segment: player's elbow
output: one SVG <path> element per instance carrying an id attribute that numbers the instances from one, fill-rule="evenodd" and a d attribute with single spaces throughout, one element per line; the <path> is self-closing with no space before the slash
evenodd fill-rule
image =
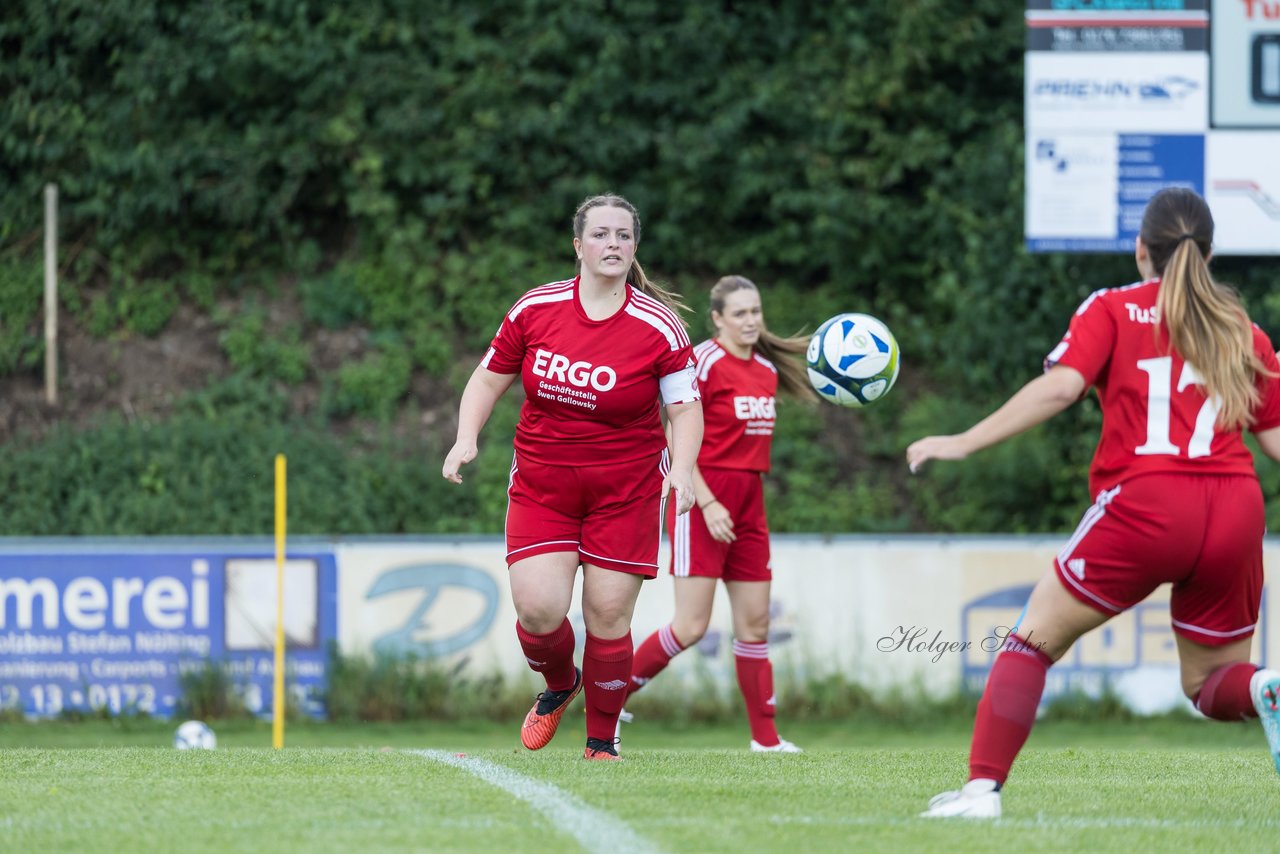
<path id="1" fill-rule="evenodd" d="M 1046 403 L 1051 405 L 1058 411 L 1065 409 L 1080 399 L 1087 386 L 1082 375 L 1073 369 L 1059 366 L 1051 369 L 1041 377 L 1041 394 Z"/>

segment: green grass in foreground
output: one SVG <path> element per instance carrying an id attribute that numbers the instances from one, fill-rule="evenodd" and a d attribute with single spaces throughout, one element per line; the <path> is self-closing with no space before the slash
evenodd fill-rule
<path id="1" fill-rule="evenodd" d="M 555 786 L 555 799 L 609 814 L 590 850 L 611 851 L 609 826 L 623 826 L 650 851 L 989 851 L 993 849 L 1127 851 L 1154 846 L 1181 851 L 1255 850 L 1280 827 L 1280 785 L 1256 724 L 1238 726 L 1179 719 L 1129 723 L 1046 723 L 1038 728 L 1014 770 L 999 823 L 924 822 L 915 818 L 929 796 L 963 780 L 969 722 L 947 721 L 927 733 L 892 727 L 791 726 L 783 732 L 809 750 L 802 756 L 751 756 L 742 727 L 673 730 L 637 722 L 625 730 L 624 764 L 583 763 L 581 717 L 574 717 L 549 748 L 534 754 L 517 748 L 515 725 L 291 726 L 286 751 L 269 751 L 270 729 L 260 724 L 218 725 L 220 750 L 183 753 L 167 748 L 172 724 L 141 721 L 63 725 L 4 725 L 0 734 L 0 850 L 185 851 L 582 851 L 564 814 L 553 818 L 470 772 L 409 751 L 424 747 L 500 766 L 510 778 Z"/>

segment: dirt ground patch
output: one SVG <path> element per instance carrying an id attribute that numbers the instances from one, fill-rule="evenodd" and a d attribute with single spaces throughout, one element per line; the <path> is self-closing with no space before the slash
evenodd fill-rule
<path id="1" fill-rule="evenodd" d="M 177 397 L 206 384 L 210 379 L 228 373 L 230 369 L 218 343 L 218 331 L 207 315 L 182 305 L 161 333 L 152 339 L 139 335 L 121 335 L 99 340 L 73 319 L 60 324 L 58 402 L 51 406 L 46 400 L 43 371 L 0 377 L 0 442 L 20 437 L 37 438 L 61 422 L 83 427 L 105 413 L 118 412 L 130 419 L 167 413 Z"/>
<path id="2" fill-rule="evenodd" d="M 309 415 L 322 408 L 324 386 L 344 364 L 364 358 L 371 350 L 369 332 L 359 326 L 334 330 L 306 325 L 297 299 L 287 289 L 265 306 L 260 293 L 244 300 L 224 300 L 213 313 L 185 304 L 178 308 L 163 330 L 154 337 L 122 332 L 103 338 L 93 337 L 76 318 L 64 315 L 60 325 L 58 403 L 46 403 L 43 368 L 0 377 L 0 443 L 38 440 L 60 424 L 83 429 L 106 415 L 117 414 L 129 421 L 160 420 L 170 415 L 179 399 L 235 372 L 219 340 L 227 324 L 215 322 L 214 317 L 234 317 L 252 307 L 266 310 L 267 330 L 302 327 L 310 353 L 309 376 L 303 383 L 289 387 L 290 409 L 296 415 Z M 456 425 L 457 391 L 449 380 L 415 372 L 400 413 L 389 427 L 400 436 L 439 433 L 439 442 L 451 441 Z M 333 433 L 355 437 L 384 433 L 389 425 L 359 418 L 329 419 Z M 462 356 L 468 375 L 479 354 Z"/>

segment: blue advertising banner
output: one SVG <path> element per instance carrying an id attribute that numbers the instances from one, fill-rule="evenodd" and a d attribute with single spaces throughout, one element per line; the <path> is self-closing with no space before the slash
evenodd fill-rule
<path id="1" fill-rule="evenodd" d="M 1118 220 L 1116 226 L 1118 251 L 1132 251 L 1141 228 L 1141 220 L 1148 201 L 1157 192 L 1168 187 L 1187 187 L 1204 196 L 1205 190 L 1205 137 L 1201 135 L 1175 135 L 1121 134 L 1118 147 L 1119 165 L 1117 193 Z"/>
<path id="2" fill-rule="evenodd" d="M 1205 191 L 1205 136 L 1201 134 L 1110 134 L 1077 135 L 1043 132 L 1028 136 L 1027 184 L 1028 192 L 1026 243 L 1029 252 L 1089 252 L 1132 253 L 1146 204 L 1155 193 L 1169 186 L 1188 187 L 1203 195 Z"/>
<path id="3" fill-rule="evenodd" d="M 70 710 L 173 716 L 181 696 L 180 677 L 212 665 L 223 667 L 252 714 L 271 713 L 276 615 L 276 565 L 270 546 L 245 550 L 123 547 L 110 552 L 97 545 L 92 552 L 52 547 L 0 550 L 0 707 L 20 709 L 30 717 L 53 717 Z M 313 717 L 324 715 L 320 696 L 326 680 L 327 644 L 336 637 L 336 563 L 331 549 L 290 554 L 285 564 L 284 621 L 289 705 Z"/>

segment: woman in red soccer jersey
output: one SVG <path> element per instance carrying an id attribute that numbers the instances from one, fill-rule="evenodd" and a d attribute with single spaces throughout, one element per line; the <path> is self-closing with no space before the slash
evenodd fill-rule
<path id="1" fill-rule="evenodd" d="M 708 628 L 718 578 L 725 582 L 732 609 L 736 671 L 750 722 L 752 751 L 796 753 L 801 749 L 779 737 L 774 722 L 776 706 L 768 648 L 771 565 L 761 474 L 769 470 L 777 389 L 800 398 L 813 397 L 802 366 L 789 356 L 805 352 L 808 339 L 782 338 L 766 330 L 758 287 L 743 276 L 722 277 L 711 290 L 711 319 L 718 334 L 694 348 L 705 423 L 705 435 L 693 476 L 697 507 L 687 515 L 668 514 L 667 526 L 671 541 L 676 606 L 673 622 L 650 636 L 637 648 L 629 690 L 632 694 L 667 666 L 672 657 L 700 640 Z"/>
<path id="2" fill-rule="evenodd" d="M 523 746 L 537 751 L 550 741 L 568 704 L 586 686 L 587 760 L 618 760 L 614 734 L 632 663 L 631 617 L 642 580 L 656 576 L 661 506 L 670 488 L 675 490 L 675 512 L 685 514 L 694 503 L 692 469 L 702 436 L 702 418 L 690 345 L 675 296 L 650 282 L 635 257 L 642 223 L 634 207 L 620 196 L 604 195 L 587 198 L 575 212 L 573 245 L 578 259 L 578 277 L 530 289 L 506 314 L 490 348 L 469 381 L 461 399 L 457 438 L 442 467 L 444 478 L 461 484 L 460 467 L 476 457 L 478 436 L 499 397 L 520 377 L 526 395 L 516 433 L 506 524 L 507 560 L 520 644 L 531 668 L 544 676 L 547 684 L 520 729 Z M 586 632 L 582 669 L 574 665 L 575 635 L 567 618 L 579 563 L 583 568 L 582 609 Z M 660 399 L 670 426 L 670 459 L 659 415 Z"/>
<path id="3" fill-rule="evenodd" d="M 1280 366 L 1268 337 L 1250 322 L 1235 293 L 1213 281 L 1208 268 L 1214 225 L 1207 203 L 1192 190 L 1177 188 L 1157 192 L 1145 210 L 1135 253 L 1141 283 L 1094 292 L 1078 309 L 1064 338 L 1046 358 L 1046 370 L 991 415 L 960 435 L 926 437 L 910 445 L 905 456 L 913 472 L 929 459 L 958 460 L 1049 419 L 1096 386 L 1105 418 L 1090 472 L 1090 491 L 1097 499 L 1032 593 L 1023 618 L 992 666 L 976 718 L 970 756 L 970 781 L 960 790 L 935 796 L 925 817 L 999 817 L 1000 789 L 1035 720 L 1049 667 L 1066 653 L 1078 637 L 1146 598 L 1159 584 L 1172 583 L 1171 617 L 1180 657 L 1182 689 L 1204 715 L 1218 721 L 1260 717 L 1276 767 L 1280 771 L 1280 673 L 1250 664 L 1251 639 L 1258 619 L 1263 573 L 1264 506 L 1258 479 L 1241 431 L 1251 429 L 1265 453 L 1280 460 Z"/>

